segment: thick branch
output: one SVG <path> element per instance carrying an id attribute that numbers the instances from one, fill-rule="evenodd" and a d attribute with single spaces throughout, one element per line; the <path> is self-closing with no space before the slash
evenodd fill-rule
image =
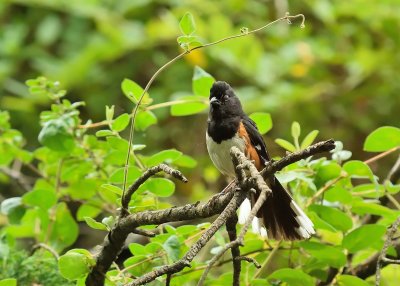
<path id="1" fill-rule="evenodd" d="M 221 213 L 233 196 L 232 192 L 214 195 L 209 201 L 203 204 L 190 204 L 183 206 L 164 210 L 152 211 L 146 211 L 132 214 L 119 220 L 114 228 L 110 232 L 105 239 L 96 261 L 96 264 L 89 275 L 86 281 L 86 285 L 93 286 L 103 285 L 105 274 L 113 262 L 119 254 L 129 233 L 133 231 L 138 227 L 143 225 L 160 224 L 168 222 L 189 220 L 201 218 L 206 218 Z"/>
<path id="2" fill-rule="evenodd" d="M 310 146 L 304 150 L 289 154 L 280 160 L 275 162 L 273 162 L 261 171 L 261 175 L 265 178 L 274 173 L 281 170 L 285 167 L 291 164 L 319 153 L 327 152 L 333 150 L 335 147 L 335 143 L 333 139 L 328 139 L 330 140 L 319 142 Z"/>
<path id="3" fill-rule="evenodd" d="M 208 202 L 201 204 L 197 203 L 163 210 L 151 211 L 147 211 L 131 214 L 119 218 L 115 226 L 110 232 L 105 239 L 96 260 L 96 264 L 92 269 L 86 281 L 86 285 L 91 286 L 95 286 L 104 285 L 105 274 L 120 252 L 129 233 L 137 231 L 137 227 L 145 225 L 155 225 L 169 222 L 190 220 L 202 218 L 207 218 L 221 213 L 227 207 L 228 203 L 232 202 L 233 192 L 225 192 L 213 196 Z M 277 162 L 271 162 L 261 173 L 265 178 L 280 170 L 290 164 L 321 152 L 328 151 L 334 148 L 334 143 L 332 139 L 328 141 L 317 143 L 302 151 L 290 154 Z M 240 185 L 243 191 L 250 186 L 266 184 L 263 180 L 256 179 L 257 183 L 252 179 L 246 181 L 244 185 Z M 131 186 L 132 194 L 136 187 Z M 135 182 L 135 186 L 140 186 L 140 183 Z M 129 196 L 130 191 L 126 191 L 126 196 Z M 126 198 L 125 205 L 130 204 Z M 251 163 L 249 168 L 254 167 Z M 227 221 L 222 221 L 222 225 L 226 222 Z"/>
<path id="4" fill-rule="evenodd" d="M 212 224 L 208 230 L 203 233 L 199 240 L 191 246 L 190 250 L 185 254 L 183 258 L 172 264 L 160 267 L 136 279 L 131 283 L 126 286 L 133 286 L 142 285 L 148 283 L 165 274 L 172 274 L 180 271 L 184 268 L 190 266 L 190 263 L 199 252 L 205 245 L 213 236 L 223 224 L 225 224 L 228 218 L 233 216 L 240 205 L 246 197 L 246 193 L 241 191 L 236 191 L 234 196 L 224 210 Z"/>
<path id="5" fill-rule="evenodd" d="M 353 273 L 356 276 L 362 279 L 365 279 L 369 277 L 374 274 L 375 274 L 380 253 L 376 253 L 376 254 L 372 256 L 365 261 L 361 264 L 358 265 L 350 271 L 350 270 L 345 272 L 349 274 Z M 400 240 L 393 245 L 397 253 L 397 257 L 400 257 Z M 383 261 L 381 265 L 381 267 L 388 265 L 389 263 Z"/>
<path id="6" fill-rule="evenodd" d="M 233 268 L 233 286 L 239 286 L 240 284 L 241 261 L 242 260 L 239 260 L 240 256 L 240 252 L 239 245 L 234 245 L 231 249 Z M 226 230 L 227 230 L 230 241 L 231 242 L 235 241 L 237 238 L 236 227 L 238 220 L 238 218 L 236 214 L 231 218 L 229 219 L 228 220 L 226 224 Z"/>

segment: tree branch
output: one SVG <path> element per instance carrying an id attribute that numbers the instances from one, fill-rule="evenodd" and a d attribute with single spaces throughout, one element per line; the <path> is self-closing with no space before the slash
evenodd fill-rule
<path id="1" fill-rule="evenodd" d="M 207 275 L 217 260 L 221 258 L 225 252 L 229 249 L 231 249 L 233 255 L 240 255 L 238 247 L 243 245 L 244 237 L 248 229 L 257 213 L 268 197 L 272 192 L 261 175 L 256 168 L 254 164 L 247 160 L 245 156 L 236 148 L 236 147 L 232 147 L 231 152 L 232 158 L 237 170 L 239 166 L 247 170 L 254 185 L 252 187 L 259 192 L 259 196 L 243 226 L 240 233 L 238 237 L 229 243 L 216 255 L 212 258 L 200 279 L 198 286 L 202 286 L 204 283 Z M 238 286 L 240 283 L 240 266 L 235 265 L 235 258 L 234 260 L 234 271 L 236 267 L 236 271 L 234 273 L 233 282 L 234 280 L 234 286 Z M 240 172 L 241 177 L 243 173 Z"/>
<path id="2" fill-rule="evenodd" d="M 392 225 L 389 229 L 387 233 L 387 237 L 383 247 L 378 258 L 376 266 L 376 274 L 375 285 L 378 286 L 380 285 L 380 281 L 381 277 L 380 274 L 382 262 L 391 263 L 393 263 L 391 259 L 387 259 L 386 256 L 388 249 L 392 244 L 393 238 L 400 224 L 400 216 L 399 216 Z M 397 263 L 400 264 L 400 262 Z"/>
<path id="3" fill-rule="evenodd" d="M 238 245 L 231 247 L 232 260 L 233 266 L 233 286 L 238 286 L 241 284 L 240 283 L 241 262 L 238 258 L 240 257 L 240 250 Z M 230 241 L 231 242 L 235 241 L 237 238 L 236 227 L 238 220 L 238 218 L 236 214 L 234 216 L 229 219 L 228 220 L 226 224 L 226 230 L 227 230 Z"/>
<path id="4" fill-rule="evenodd" d="M 140 285 L 167 273 L 175 273 L 187 266 L 194 257 L 220 227 L 225 224 L 228 218 L 233 216 L 246 195 L 246 190 L 253 188 L 262 191 L 266 185 L 259 174 L 254 177 L 244 178 L 237 182 L 242 190 L 241 192 L 224 192 L 215 195 L 205 203 L 188 204 L 183 206 L 161 210 L 151 211 L 146 211 L 120 216 L 113 228 L 105 238 L 103 244 L 97 257 L 95 266 L 93 267 L 86 280 L 86 285 L 91 286 L 97 286 L 104 285 L 105 274 L 118 256 L 121 251 L 127 237 L 129 233 L 136 232 L 141 232 L 136 228 L 146 225 L 156 225 L 169 222 L 182 221 L 211 217 L 218 214 L 219 215 L 212 225 L 200 238 L 192 247 L 190 251 L 178 262 L 171 265 L 164 266 L 133 281 L 131 285 Z M 334 143 L 332 139 L 324 142 L 320 142 L 313 145 L 302 151 L 290 154 L 278 161 L 270 163 L 260 174 L 267 177 L 282 169 L 286 166 L 290 164 L 321 152 L 328 151 L 334 148 Z M 237 160 L 235 155 L 233 160 L 236 167 L 237 174 L 241 176 L 243 168 L 254 168 L 254 165 L 248 161 L 243 154 L 239 154 Z M 238 240 L 242 243 L 244 234 L 248 229 L 244 226 Z M 140 185 L 137 180 L 129 189 L 132 189 L 132 194 L 137 189 L 136 185 Z M 259 201 L 263 200 L 263 195 L 260 195 Z M 125 201 L 124 204 L 129 206 L 129 201 Z M 252 213 L 255 214 L 255 205 Z M 240 160 L 241 156 L 246 160 Z M 126 191 L 127 197 L 130 191 Z M 158 172 L 152 171 L 154 174 Z"/>
<path id="5" fill-rule="evenodd" d="M 158 173 L 162 171 L 184 182 L 185 183 L 188 181 L 183 174 L 179 171 L 172 168 L 165 164 L 159 164 L 159 165 L 152 167 L 147 170 L 129 187 L 127 191 L 123 194 L 121 204 L 122 205 L 121 216 L 125 216 L 129 214 L 129 211 L 128 206 L 132 196 L 137 189 L 146 181 L 151 177 Z"/>

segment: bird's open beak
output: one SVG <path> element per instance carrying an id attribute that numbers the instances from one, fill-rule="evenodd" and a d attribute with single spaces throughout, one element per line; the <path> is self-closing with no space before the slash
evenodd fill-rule
<path id="1" fill-rule="evenodd" d="M 220 101 L 215 97 L 212 97 L 210 100 L 210 105 L 214 106 L 218 106 L 220 105 Z"/>

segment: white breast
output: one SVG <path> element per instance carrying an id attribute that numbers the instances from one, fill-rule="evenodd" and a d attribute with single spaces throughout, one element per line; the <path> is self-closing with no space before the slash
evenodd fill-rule
<path id="1" fill-rule="evenodd" d="M 231 158 L 230 153 L 230 149 L 235 146 L 244 153 L 245 149 L 245 140 L 241 138 L 236 134 L 233 138 L 228 140 L 224 140 L 219 144 L 213 141 L 206 131 L 206 137 L 207 149 L 211 159 L 218 170 L 224 175 L 232 178 L 235 177 L 235 172 Z"/>

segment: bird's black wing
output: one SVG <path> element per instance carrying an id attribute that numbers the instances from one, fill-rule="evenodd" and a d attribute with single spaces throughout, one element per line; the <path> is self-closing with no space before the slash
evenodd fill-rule
<path id="1" fill-rule="evenodd" d="M 255 122 L 247 116 L 242 117 L 242 122 L 250 138 L 252 144 L 255 148 L 258 154 L 262 160 L 264 164 L 269 161 L 270 161 L 270 157 L 267 150 L 265 143 L 259 131 Z"/>

